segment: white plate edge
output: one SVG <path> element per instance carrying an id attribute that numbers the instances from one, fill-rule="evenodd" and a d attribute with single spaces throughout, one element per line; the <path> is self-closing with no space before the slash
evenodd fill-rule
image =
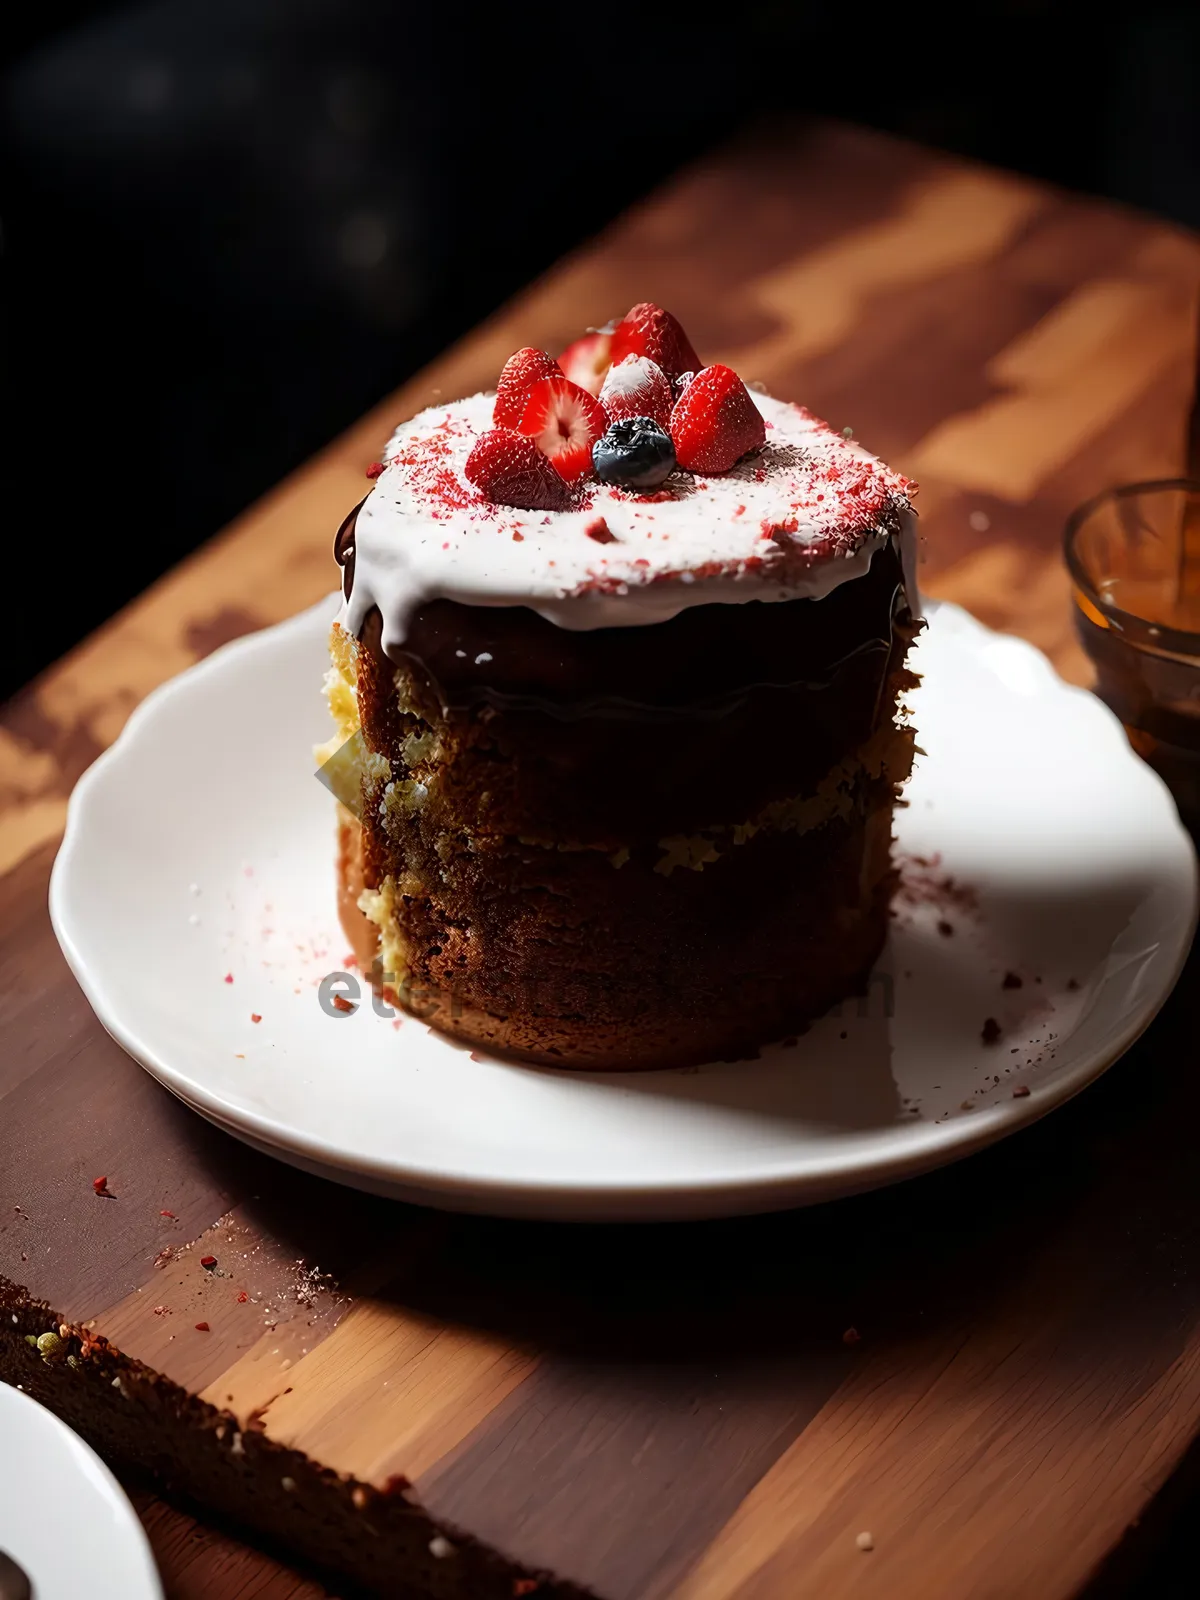
<path id="1" fill-rule="evenodd" d="M 539 1202 L 559 1196 L 568 1206 L 593 1201 L 599 1215 L 606 1200 L 662 1202 L 671 1199 L 688 1215 L 687 1203 L 724 1203 L 742 1195 L 763 1211 L 835 1187 L 840 1192 L 885 1186 L 967 1156 L 988 1145 L 1035 1122 L 1089 1086 L 1139 1039 L 1168 998 L 1182 972 L 1200 915 L 1200 865 L 1166 784 L 1131 748 L 1118 717 L 1089 690 L 1064 682 L 1043 652 L 1019 636 L 997 632 L 952 602 L 925 600 L 926 616 L 945 613 L 957 631 L 1006 646 L 1033 664 L 1050 693 L 1065 695 L 1130 762 L 1184 843 L 1191 863 L 1190 908 L 1171 966 L 1170 981 L 1156 998 L 1147 1001 L 1100 1059 L 1031 1093 L 1019 1106 L 985 1107 L 970 1118 L 928 1127 L 917 1146 L 891 1156 L 830 1157 L 828 1169 L 814 1162 L 802 1178 L 790 1171 L 683 1184 L 667 1177 L 661 1184 L 631 1183 L 618 1178 L 575 1187 L 560 1180 L 485 1175 L 466 1179 L 432 1166 L 406 1162 L 403 1168 L 341 1149 L 294 1129 L 281 1141 L 279 1124 L 228 1101 L 175 1070 L 117 1018 L 100 985 L 93 982 L 68 925 L 63 888 L 77 843 L 78 819 L 89 794 L 127 743 L 171 700 L 185 681 L 193 684 L 239 655 L 252 656 L 283 634 L 302 631 L 318 613 L 333 617 L 333 593 L 282 622 L 231 641 L 155 688 L 136 707 L 115 740 L 80 777 L 69 800 L 63 838 L 52 869 L 49 891 L 50 919 L 66 961 L 101 1024 L 118 1045 L 188 1107 L 228 1130 L 241 1126 L 282 1155 L 289 1150 L 333 1171 L 356 1174 L 433 1198 L 494 1196 L 498 1213 L 516 1196 Z"/>

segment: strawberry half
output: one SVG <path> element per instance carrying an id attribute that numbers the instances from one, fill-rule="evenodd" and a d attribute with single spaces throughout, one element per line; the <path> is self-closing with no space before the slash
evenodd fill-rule
<path id="1" fill-rule="evenodd" d="M 700 371 L 701 362 L 681 325 L 673 315 L 655 304 L 647 302 L 633 306 L 617 326 L 612 336 L 611 361 L 615 365 L 631 355 L 645 356 L 654 361 L 670 379 L 685 371 Z"/>
<path id="2" fill-rule="evenodd" d="M 606 372 L 609 366 L 612 335 L 610 331 L 601 330 L 591 332 L 572 343 L 559 357 L 558 365 L 567 377 L 594 396 L 598 395 Z"/>
<path id="3" fill-rule="evenodd" d="M 671 384 L 657 363 L 646 357 L 630 356 L 608 370 L 599 397 L 610 422 L 628 417 L 647 416 L 668 430 L 674 399 Z"/>
<path id="4" fill-rule="evenodd" d="M 569 504 L 570 494 L 565 483 L 531 438 L 513 430 L 502 428 L 483 433 L 472 449 L 464 467 L 465 476 L 486 498 L 494 503 L 534 510 L 562 510 Z"/>
<path id="5" fill-rule="evenodd" d="M 745 454 L 765 443 L 765 421 L 741 379 L 727 366 L 716 364 L 698 372 L 679 397 L 671 416 L 670 431 L 679 465 L 691 471 L 710 473 L 727 471 Z"/>
<path id="6" fill-rule="evenodd" d="M 518 427 L 521 433 L 532 438 L 565 482 L 573 482 L 591 469 L 591 447 L 606 431 L 608 417 L 599 402 L 580 386 L 563 375 L 542 378 L 530 388 Z"/>
<path id="7" fill-rule="evenodd" d="M 545 352 L 528 346 L 514 353 L 505 364 L 500 375 L 492 419 L 497 427 L 517 428 L 530 387 L 542 378 L 562 374 L 559 365 Z"/>

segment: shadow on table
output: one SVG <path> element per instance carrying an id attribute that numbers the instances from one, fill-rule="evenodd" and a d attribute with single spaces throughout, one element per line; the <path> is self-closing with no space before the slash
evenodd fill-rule
<path id="1" fill-rule="evenodd" d="M 1054 1115 L 968 1161 L 889 1189 L 789 1213 L 693 1224 L 579 1225 L 516 1222 L 434 1213 L 349 1192 L 263 1161 L 261 1196 L 243 1207 L 249 1219 L 311 1255 L 314 1211 L 354 1224 L 354 1237 L 333 1256 L 360 1254 L 362 1228 L 379 1242 L 372 1260 L 412 1260 L 369 1293 L 510 1339 L 611 1360 L 636 1353 L 673 1362 L 717 1352 L 757 1359 L 771 1351 L 796 1353 L 810 1342 L 826 1351 L 852 1323 L 878 1341 L 914 1337 L 934 1317 L 966 1322 L 1024 1271 L 1045 1238 L 1061 1251 L 1078 1232 L 1089 1241 L 1062 1293 L 1103 1302 L 1104 1314 L 1082 1341 L 1116 1345 L 1138 1326 L 1155 1347 L 1179 1329 L 1179 1301 L 1200 1291 L 1181 1279 L 1180 1261 L 1198 1263 L 1192 1171 L 1200 1090 L 1192 1068 L 1198 958 L 1194 955 L 1161 1015 L 1113 1072 Z M 1132 886 L 1117 883 L 1091 902 L 1040 899 L 1042 944 L 1049 963 L 1070 917 L 1073 939 L 1086 938 L 1093 965 L 1107 944 L 1102 921 L 1128 905 Z M 862 1051 L 875 1115 L 884 1120 L 896 1114 L 885 1020 L 867 1018 Z M 770 1108 L 788 1117 L 828 1116 L 861 1127 L 847 1095 L 815 1105 L 797 1081 Z M 744 1095 L 733 1076 L 676 1075 L 681 1096 L 731 1093 L 739 1105 L 764 1110 L 750 1073 Z M 929 948 L 929 987 L 952 1005 L 963 964 L 948 939 Z M 999 908 L 1000 921 L 1019 914 L 1012 900 Z M 412 1250 L 421 1236 L 433 1241 L 429 1250 Z M 230 1145 L 235 1161 L 257 1159 Z"/>

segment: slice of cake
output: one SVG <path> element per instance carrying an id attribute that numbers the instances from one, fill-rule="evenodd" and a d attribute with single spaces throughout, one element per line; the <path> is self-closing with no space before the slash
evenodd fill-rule
<path id="1" fill-rule="evenodd" d="M 357 752 L 353 793 L 340 790 L 338 861 L 343 923 L 361 964 L 388 999 L 458 1039 L 559 1067 L 637 1068 L 739 1058 L 805 1025 L 864 984 L 888 931 L 893 803 L 911 765 L 914 732 L 897 719 L 918 620 L 909 483 L 800 407 L 750 391 L 727 366 L 702 367 L 679 324 L 656 306 L 638 306 L 611 331 L 583 340 L 556 363 L 540 351 L 519 351 L 504 368 L 498 390 L 430 408 L 396 430 L 369 495 L 338 532 L 345 604 L 332 632 L 328 692 L 342 752 Z"/>

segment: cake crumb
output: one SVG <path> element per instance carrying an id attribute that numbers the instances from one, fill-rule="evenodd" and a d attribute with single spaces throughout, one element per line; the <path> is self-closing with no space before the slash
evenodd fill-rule
<path id="1" fill-rule="evenodd" d="M 864 1531 L 857 1534 L 855 1542 L 857 1548 L 864 1553 L 873 1550 L 874 1546 L 874 1542 L 873 1535 L 868 1531 Z"/>
<path id="2" fill-rule="evenodd" d="M 290 1494 L 294 1492 L 296 1487 L 295 1480 L 289 1476 L 283 1476 L 280 1481 L 280 1486 L 284 1492 Z"/>
<path id="3" fill-rule="evenodd" d="M 1013 1086 L 1012 1093 L 1013 1098 L 1022 1098 L 1030 1095 L 1030 1089 L 1028 1085 L 1022 1084 Z"/>
<path id="4" fill-rule="evenodd" d="M 1002 981 L 1001 987 L 1005 990 L 1015 990 L 1023 987 L 1023 981 L 1020 976 L 1010 970 L 1005 972 Z"/>
<path id="5" fill-rule="evenodd" d="M 855 1345 L 861 1341 L 861 1336 L 855 1326 L 850 1326 L 844 1332 L 842 1336 L 842 1342 L 844 1345 L 851 1346 Z"/>
<path id="6" fill-rule="evenodd" d="M 441 1534 L 434 1536 L 429 1543 L 429 1553 L 439 1560 L 453 1556 L 456 1552 L 455 1546 Z"/>
<path id="7" fill-rule="evenodd" d="M 993 1017 L 986 1018 L 981 1030 L 981 1038 L 984 1045 L 993 1045 L 999 1040 L 1002 1031 L 999 1022 Z"/>

